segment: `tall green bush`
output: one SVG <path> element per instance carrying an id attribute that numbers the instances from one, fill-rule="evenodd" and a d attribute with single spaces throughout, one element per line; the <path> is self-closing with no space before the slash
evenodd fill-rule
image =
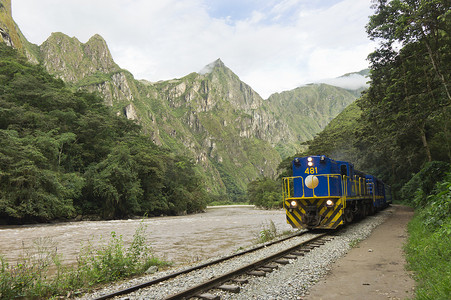
<path id="1" fill-rule="evenodd" d="M 410 203 L 417 207 L 424 207 L 428 201 L 428 197 L 432 192 L 434 188 L 436 183 L 442 181 L 446 173 L 450 171 L 451 166 L 448 162 L 434 161 L 428 163 L 403 186 L 401 190 L 401 195 L 402 199 L 408 203 Z"/>
<path id="2" fill-rule="evenodd" d="M 277 208 L 282 207 L 282 198 L 281 185 L 280 181 L 278 181 L 265 177 L 263 177 L 249 183 L 247 191 L 250 203 L 260 207 L 267 208 Z"/>
<path id="3" fill-rule="evenodd" d="M 415 273 L 415 278 L 417 282 L 416 293 L 418 299 L 451 299 L 451 293 L 451 252 L 451 172 L 446 174 L 443 181 L 436 184 L 432 193 L 427 197 L 427 201 L 421 200 L 425 197 L 422 193 L 417 193 L 417 197 L 414 202 L 424 204 L 422 207 L 417 210 L 414 218 L 409 224 L 408 228 L 409 234 L 408 243 L 405 247 L 409 266 Z"/>

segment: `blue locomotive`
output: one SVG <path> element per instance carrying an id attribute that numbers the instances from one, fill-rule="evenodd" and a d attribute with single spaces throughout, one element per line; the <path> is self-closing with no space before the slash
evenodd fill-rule
<path id="1" fill-rule="evenodd" d="M 293 176 L 283 178 L 283 204 L 286 211 L 287 222 L 296 228 L 334 229 L 343 224 L 352 222 L 356 218 L 362 218 L 388 206 L 391 202 L 389 187 L 374 176 L 365 174 L 354 169 L 353 164 L 345 161 L 336 161 L 323 155 L 319 156 L 297 157 L 292 161 Z"/>

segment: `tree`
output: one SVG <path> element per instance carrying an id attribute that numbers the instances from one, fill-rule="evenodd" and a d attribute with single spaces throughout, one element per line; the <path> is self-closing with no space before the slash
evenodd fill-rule
<path id="1" fill-rule="evenodd" d="M 53 168 L 52 164 L 48 164 L 49 152 L 57 154 L 57 147 L 42 147 L 43 139 L 52 145 L 55 140 L 45 135 L 35 137 L 29 136 L 21 138 L 16 131 L 8 130 L 0 130 L 0 217 L 11 222 L 39 220 L 40 221 L 47 221 L 57 218 L 70 217 L 74 214 L 73 199 L 80 195 L 83 182 L 82 178 L 74 173 L 62 173 Z"/>
<path id="2" fill-rule="evenodd" d="M 418 171 L 424 163 L 443 156 L 431 149 L 431 143 L 440 136 L 450 137 L 450 104 L 449 89 L 451 77 L 451 71 L 450 8 L 448 1 L 430 0 L 395 0 L 391 1 L 379 0 L 374 5 L 376 12 L 370 19 L 367 29 L 370 38 L 380 40 L 380 46 L 375 52 L 369 55 L 371 66 L 371 84 L 366 97 L 361 98 L 358 103 L 363 112 L 361 121 L 366 127 L 361 133 L 358 145 L 371 151 L 372 155 L 366 158 L 367 164 L 379 165 L 378 171 L 388 173 L 385 177 L 405 181 L 410 177 L 410 173 Z M 447 160 L 451 160 L 451 151 L 449 143 L 444 143 L 438 152 L 447 153 Z"/>
<path id="3" fill-rule="evenodd" d="M 96 165 L 90 168 L 86 175 L 87 187 L 86 187 L 90 199 L 98 204 L 102 217 L 109 219 L 116 218 L 122 218 L 127 217 L 139 212 L 140 208 L 138 203 L 143 192 L 139 183 L 136 163 L 130 153 L 128 148 L 123 144 L 118 144 L 105 159 Z"/>
<path id="4" fill-rule="evenodd" d="M 282 207 L 282 196 L 281 191 L 282 187 L 281 182 L 265 177 L 253 181 L 249 183 L 247 191 L 250 203 L 260 207 L 269 208 L 277 208 Z"/>

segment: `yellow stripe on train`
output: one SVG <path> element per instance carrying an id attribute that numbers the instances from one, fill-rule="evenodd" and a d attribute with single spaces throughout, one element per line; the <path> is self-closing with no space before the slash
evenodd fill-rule
<path id="1" fill-rule="evenodd" d="M 340 225 L 344 224 L 343 214 L 344 210 L 343 204 L 345 200 L 341 198 L 335 200 L 335 205 L 332 207 L 326 207 L 325 202 L 329 199 L 317 199 L 292 198 L 288 201 L 285 201 L 284 205 L 286 210 L 287 222 L 294 227 L 301 228 L 335 229 Z M 320 209 L 315 224 L 310 224 L 308 213 L 305 208 L 308 207 L 316 207 L 316 209 Z M 290 201 L 297 201 L 297 207 L 290 206 Z"/>

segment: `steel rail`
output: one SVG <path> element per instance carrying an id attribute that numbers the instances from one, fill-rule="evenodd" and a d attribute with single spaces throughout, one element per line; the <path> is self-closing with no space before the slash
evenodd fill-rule
<path id="1" fill-rule="evenodd" d="M 128 294 L 133 292 L 156 284 L 176 277 L 180 275 L 184 274 L 216 264 L 246 254 L 256 251 L 261 249 L 287 240 L 295 237 L 303 235 L 307 231 L 300 231 L 278 240 L 270 242 L 265 243 L 256 247 L 224 257 L 205 263 L 176 272 L 167 275 L 159 278 L 154 279 L 150 281 L 139 284 L 108 294 L 106 294 L 94 299 L 95 300 L 100 300 L 109 299 L 114 297 L 123 295 Z"/>
<path id="2" fill-rule="evenodd" d="M 184 299 L 188 299 L 197 295 L 201 292 L 211 289 L 230 280 L 232 278 L 245 273 L 249 271 L 260 267 L 268 263 L 278 259 L 292 252 L 300 247 L 318 239 L 328 234 L 329 233 L 321 233 L 315 237 L 311 238 L 296 245 L 281 251 L 265 258 L 242 267 L 227 273 L 195 286 L 175 294 L 169 296 L 163 299 L 167 300 Z"/>

